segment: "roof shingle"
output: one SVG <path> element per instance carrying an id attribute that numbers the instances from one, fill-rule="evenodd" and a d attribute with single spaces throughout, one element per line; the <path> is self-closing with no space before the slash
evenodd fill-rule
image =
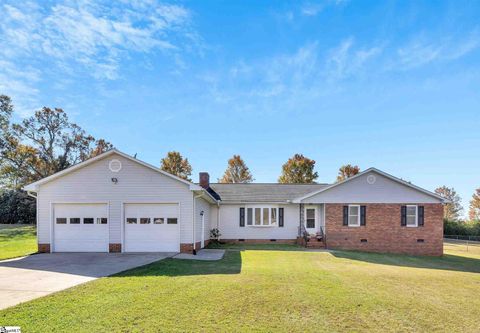
<path id="1" fill-rule="evenodd" d="M 286 202 L 294 199 L 322 189 L 329 186 L 329 184 L 289 184 L 267 183 L 230 184 L 218 183 L 211 183 L 210 186 L 220 197 L 223 203 L 268 203 Z"/>

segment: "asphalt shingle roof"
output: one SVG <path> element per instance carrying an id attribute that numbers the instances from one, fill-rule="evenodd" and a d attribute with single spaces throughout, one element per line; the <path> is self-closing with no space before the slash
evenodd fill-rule
<path id="1" fill-rule="evenodd" d="M 329 186 L 329 184 L 289 184 L 267 183 L 232 184 L 215 183 L 211 183 L 210 186 L 220 197 L 223 203 L 233 202 L 237 203 L 248 202 L 286 202 L 324 188 Z"/>

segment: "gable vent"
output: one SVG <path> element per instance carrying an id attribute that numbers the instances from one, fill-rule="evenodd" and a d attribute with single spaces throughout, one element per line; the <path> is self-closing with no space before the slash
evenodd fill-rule
<path id="1" fill-rule="evenodd" d="M 367 183 L 371 185 L 375 183 L 376 181 L 376 177 L 373 175 L 368 175 L 367 178 Z"/>
<path id="2" fill-rule="evenodd" d="M 119 172 L 121 170 L 122 166 L 121 162 L 120 161 L 116 159 L 112 159 L 109 163 L 109 167 L 110 171 L 115 172 Z"/>

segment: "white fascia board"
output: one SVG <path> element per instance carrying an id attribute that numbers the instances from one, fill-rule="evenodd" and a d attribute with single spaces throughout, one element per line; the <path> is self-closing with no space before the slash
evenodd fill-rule
<path id="1" fill-rule="evenodd" d="M 303 200 L 313 196 L 327 191 L 333 188 L 350 181 L 372 171 L 381 175 L 389 179 L 401 184 L 433 197 L 439 200 L 443 203 L 450 203 L 451 201 L 441 196 L 405 181 L 373 167 L 371 167 L 362 172 L 361 172 L 354 176 L 348 178 L 340 182 L 331 185 L 323 189 L 313 192 L 301 197 L 292 200 L 293 203 L 302 203 Z"/>
<path id="2" fill-rule="evenodd" d="M 26 191 L 38 192 L 39 185 L 44 184 L 76 170 L 77 170 L 113 154 L 117 154 L 129 160 L 137 163 L 153 170 L 187 185 L 189 186 L 189 189 L 193 191 L 201 189 L 201 187 L 193 183 L 178 177 L 162 170 L 150 164 L 135 158 L 120 151 L 116 149 L 112 149 L 108 151 L 85 161 L 72 166 L 64 170 L 58 172 L 52 175 L 35 182 L 27 185 L 22 188 Z"/>

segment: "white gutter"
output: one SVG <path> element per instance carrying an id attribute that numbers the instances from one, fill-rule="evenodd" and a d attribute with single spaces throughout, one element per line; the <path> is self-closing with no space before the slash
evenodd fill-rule
<path id="1" fill-rule="evenodd" d="M 28 191 L 27 190 L 27 195 L 36 199 L 37 199 L 37 197 L 34 193 L 36 192 Z"/>

